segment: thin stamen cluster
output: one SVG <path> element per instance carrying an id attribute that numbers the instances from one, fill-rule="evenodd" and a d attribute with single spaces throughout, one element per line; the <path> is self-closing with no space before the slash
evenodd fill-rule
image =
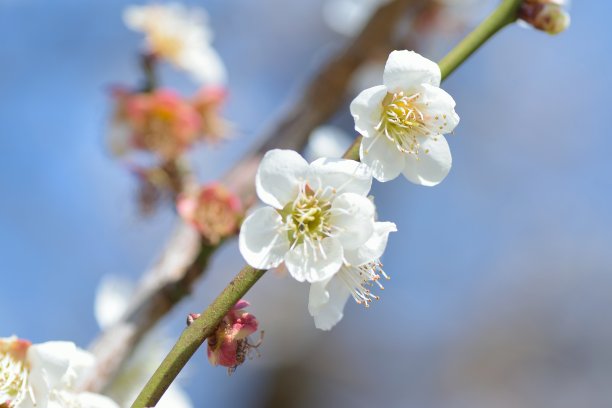
<path id="1" fill-rule="evenodd" d="M 4 406 L 5 403 L 7 407 L 17 406 L 26 396 L 28 389 L 28 368 L 25 362 L 14 358 L 10 353 L 4 353 L 0 352 L 0 406 Z"/>
<path id="2" fill-rule="evenodd" d="M 320 247 L 321 240 L 331 235 L 333 228 L 330 221 L 331 213 L 331 204 L 326 190 L 314 190 L 305 182 L 300 188 L 300 192 L 295 200 L 283 209 L 283 214 L 286 221 L 285 226 L 288 232 L 292 248 L 299 244 L 306 243 L 310 248 Z"/>
<path id="3" fill-rule="evenodd" d="M 375 260 L 366 264 L 355 267 L 344 267 L 340 276 L 350 290 L 351 295 L 357 304 L 362 304 L 367 308 L 373 300 L 380 300 L 379 296 L 372 293 L 370 289 L 375 284 L 383 291 L 384 287 L 380 282 L 381 276 L 388 280 L 389 277 L 382 268 L 382 264 L 379 260 Z"/>
<path id="4" fill-rule="evenodd" d="M 420 97 L 419 93 L 408 95 L 403 92 L 396 93 L 388 93 L 383 102 L 384 109 L 379 123 L 376 128 L 384 134 L 386 138 L 395 144 L 398 150 L 404 153 L 414 154 L 418 154 L 420 147 L 416 136 L 425 135 L 429 133 L 425 124 L 425 117 L 418 107 L 417 102 Z"/>

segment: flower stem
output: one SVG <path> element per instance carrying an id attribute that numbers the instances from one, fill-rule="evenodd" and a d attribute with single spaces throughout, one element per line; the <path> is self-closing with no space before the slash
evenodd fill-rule
<path id="1" fill-rule="evenodd" d="M 499 6 L 480 24 L 444 57 L 439 63 L 440 71 L 441 69 L 442 81 L 446 78 L 453 72 L 491 37 L 506 26 L 516 21 L 518 10 L 523 0 L 503 0 Z"/>
<path id="2" fill-rule="evenodd" d="M 142 408 L 154 406 L 158 401 L 191 357 L 202 344 L 213 332 L 223 317 L 251 288 L 263 275 L 266 271 L 246 266 L 238 274 L 195 322 L 186 328 L 172 349 L 155 372 L 132 405 L 132 408 Z M 522 0 L 503 0 L 496 10 L 446 56 L 439 63 L 443 79 L 447 77 L 483 44 L 497 32 L 507 25 L 516 20 L 516 14 Z M 352 159 L 359 160 L 359 152 L 360 136 L 347 151 L 343 157 Z"/>
<path id="3" fill-rule="evenodd" d="M 133 408 L 140 408 L 151 407 L 156 404 L 173 381 L 192 356 L 204 341 L 208 337 L 213 333 L 219 322 L 227 313 L 263 275 L 266 271 L 246 266 L 238 274 L 226 287 L 207 309 L 189 326 L 185 329 L 172 349 L 160 365 L 132 405 Z"/>
<path id="4" fill-rule="evenodd" d="M 503 28 L 508 25 L 516 21 L 518 10 L 523 0 L 503 0 L 501 4 L 480 24 L 457 45 L 439 62 L 442 80 L 444 80 L 452 73 L 489 39 Z M 362 137 L 359 135 L 343 156 L 346 159 L 359 160 L 359 149 Z"/>

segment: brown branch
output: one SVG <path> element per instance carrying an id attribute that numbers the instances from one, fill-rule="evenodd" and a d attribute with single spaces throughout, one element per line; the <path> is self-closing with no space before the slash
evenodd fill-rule
<path id="1" fill-rule="evenodd" d="M 347 47 L 325 65 L 306 86 L 302 95 L 281 115 L 281 119 L 258 139 L 264 141 L 256 150 L 238 163 L 221 181 L 248 203 L 254 198 L 254 179 L 257 166 L 264 153 L 271 148 L 301 149 L 312 130 L 329 119 L 345 102 L 347 90 L 351 76 L 360 66 L 377 55 L 390 51 L 395 27 L 398 21 L 410 11 L 421 10 L 427 2 L 422 0 L 395 0 L 383 6 L 375 13 L 359 35 L 350 42 Z M 180 223 L 157 264 L 143 275 L 127 313 L 120 321 L 100 334 L 91 347 L 91 351 L 96 355 L 98 363 L 97 369 L 85 388 L 94 391 L 103 390 L 112 380 L 124 361 L 147 332 L 182 299 L 192 291 L 193 285 L 205 270 L 210 256 L 216 248 L 204 244 L 200 237 L 187 226 Z"/>

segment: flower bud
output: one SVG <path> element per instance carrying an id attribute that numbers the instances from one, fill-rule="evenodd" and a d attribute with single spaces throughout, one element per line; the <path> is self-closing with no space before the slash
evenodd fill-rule
<path id="1" fill-rule="evenodd" d="M 187 221 L 197 228 L 201 235 L 212 245 L 217 245 L 221 240 L 238 232 L 240 220 L 243 214 L 242 206 L 238 197 L 232 193 L 219 183 L 212 183 L 202 187 L 194 194 L 186 194 L 179 197 L 177 204 L 177 208 L 180 215 Z"/>
<path id="2" fill-rule="evenodd" d="M 549 33 L 547 34 L 555 35 L 564 31 L 570 26 L 570 15 L 564 8 L 564 1 L 560 0 L 525 0 L 522 4 L 519 10 L 519 18 L 534 28 Z"/>
<path id="3" fill-rule="evenodd" d="M 255 316 L 241 309 L 250 305 L 247 301 L 240 300 L 227 314 L 220 323 L 214 334 L 207 339 L 208 343 L 207 352 L 209 362 L 214 366 L 220 365 L 228 368 L 229 375 L 234 372 L 236 368 L 244 362 L 252 349 L 256 349 L 261 343 L 261 339 L 254 344 L 249 341 L 249 335 L 258 330 L 258 322 Z"/>
<path id="4" fill-rule="evenodd" d="M 200 314 L 198 313 L 190 313 L 187 317 L 186 322 L 187 326 L 190 326 L 196 319 L 200 317 Z"/>

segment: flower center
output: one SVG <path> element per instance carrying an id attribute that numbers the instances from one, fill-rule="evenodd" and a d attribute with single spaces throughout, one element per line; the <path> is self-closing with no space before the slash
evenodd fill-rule
<path id="1" fill-rule="evenodd" d="M 383 286 L 379 281 L 382 275 L 386 280 L 390 277 L 385 273 L 379 260 L 375 260 L 366 264 L 356 267 L 343 267 L 339 275 L 349 289 L 352 296 L 357 303 L 368 307 L 372 300 L 379 300 L 379 296 L 373 294 L 370 289 L 374 283 L 382 290 L 384 290 Z"/>
<path id="2" fill-rule="evenodd" d="M 325 195 L 323 191 L 315 191 L 307 184 L 303 184 L 300 189 L 298 196 L 294 201 L 286 205 L 281 214 L 286 223 L 290 241 L 292 246 L 304 243 L 308 243 L 312 246 L 317 242 L 329 236 L 331 232 L 330 218 L 331 212 L 331 204 L 329 199 Z"/>
<path id="3" fill-rule="evenodd" d="M 419 93 L 409 95 L 405 95 L 403 91 L 398 93 L 388 93 L 383 100 L 383 112 L 379 123 L 376 128 L 379 131 L 389 140 L 394 143 L 398 150 L 404 153 L 418 154 L 420 145 L 416 137 L 426 135 L 429 133 L 425 124 L 425 118 L 418 105 Z"/>
<path id="4" fill-rule="evenodd" d="M 29 342 L 25 342 L 21 340 L 10 340 L 7 342 L 0 340 L 0 407 L 5 408 L 16 407 L 21 403 L 27 394 L 28 390 L 28 376 L 29 370 L 25 358 L 25 351 L 29 346 Z"/>

